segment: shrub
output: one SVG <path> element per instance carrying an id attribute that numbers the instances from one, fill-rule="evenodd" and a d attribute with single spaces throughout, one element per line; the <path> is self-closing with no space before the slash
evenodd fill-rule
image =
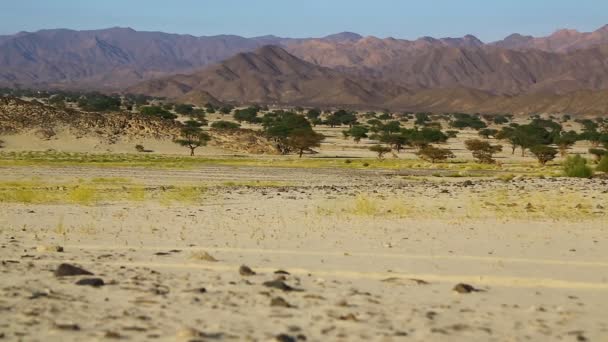
<path id="1" fill-rule="evenodd" d="M 447 138 L 456 138 L 459 132 L 460 131 L 452 130 L 448 130 L 444 133 L 449 137 Z"/>
<path id="2" fill-rule="evenodd" d="M 598 171 L 605 172 L 603 173 L 608 173 L 608 155 L 604 155 L 601 159 L 596 169 Z"/>
<path id="3" fill-rule="evenodd" d="M 453 158 L 454 154 L 448 149 L 439 148 L 432 146 L 426 146 L 417 153 L 422 159 L 427 160 L 433 163 L 440 161 L 444 161 L 449 158 Z"/>
<path id="4" fill-rule="evenodd" d="M 211 128 L 219 130 L 232 130 L 240 128 L 240 124 L 233 122 L 220 120 L 215 122 L 211 124 Z"/>
<path id="5" fill-rule="evenodd" d="M 159 106 L 145 106 L 140 108 L 140 112 L 144 115 L 147 115 L 154 116 L 169 120 L 172 120 L 178 117 L 174 114 L 168 111 Z"/>
<path id="6" fill-rule="evenodd" d="M 249 108 L 243 109 L 235 110 L 233 116 L 236 121 L 241 122 L 246 122 L 254 124 L 257 123 L 261 123 L 261 119 L 256 115 L 258 114 L 260 109 L 257 107 L 247 107 Z"/>
<path id="7" fill-rule="evenodd" d="M 545 145 L 536 145 L 531 148 L 530 151 L 537 159 L 541 165 L 544 165 L 555 158 L 558 152 L 558 150 L 552 147 Z"/>
<path id="8" fill-rule="evenodd" d="M 139 144 L 135 145 L 135 147 L 136 151 L 142 153 L 140 152 L 145 152 L 145 149 L 143 145 Z"/>
<path id="9" fill-rule="evenodd" d="M 499 131 L 495 129 L 491 129 L 485 128 L 487 129 L 483 129 L 478 132 L 478 135 L 487 139 L 488 139 L 491 137 L 495 137 L 498 132 Z"/>
<path id="10" fill-rule="evenodd" d="M 194 106 L 190 104 L 178 104 L 174 106 L 175 113 L 176 112 L 180 114 L 187 115 L 191 114 L 194 110 Z"/>
<path id="11" fill-rule="evenodd" d="M 587 151 L 595 157 L 596 161 L 600 161 L 604 156 L 608 155 L 608 151 L 606 150 L 596 148 L 592 148 Z"/>
<path id="12" fill-rule="evenodd" d="M 593 175 L 593 171 L 587 164 L 587 160 L 579 155 L 575 155 L 567 158 L 563 165 L 563 169 L 564 173 L 567 177 L 584 178 L 591 178 Z"/>

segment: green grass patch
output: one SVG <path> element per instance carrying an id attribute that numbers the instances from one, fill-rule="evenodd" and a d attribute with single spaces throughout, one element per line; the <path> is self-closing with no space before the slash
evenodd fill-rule
<path id="1" fill-rule="evenodd" d="M 506 163 L 501 166 L 497 165 L 481 164 L 465 160 L 453 160 L 443 163 L 431 163 L 416 159 L 403 158 L 379 160 L 375 158 L 368 158 L 352 159 L 350 163 L 346 163 L 344 158 L 299 158 L 292 156 L 223 157 L 187 156 L 147 154 L 115 154 L 105 153 L 98 154 L 46 151 L 42 152 L 0 152 L 0 166 L 43 166 L 47 167 L 64 166 L 121 167 L 165 168 L 178 169 L 190 169 L 202 166 L 214 165 L 233 166 L 308 168 L 365 169 L 384 169 L 388 170 L 411 169 L 450 170 L 456 173 L 467 171 L 503 171 L 528 174 L 534 172 L 550 173 L 559 169 L 558 165 L 539 166 L 535 161 L 511 163 Z M 108 183 L 108 179 L 100 178 L 95 182 Z M 111 180 L 120 183 L 122 180 Z"/>

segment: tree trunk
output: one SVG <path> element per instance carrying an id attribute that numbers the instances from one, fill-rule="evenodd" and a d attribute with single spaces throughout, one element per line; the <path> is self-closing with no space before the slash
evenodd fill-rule
<path id="1" fill-rule="evenodd" d="M 191 151 L 190 156 L 194 156 L 195 155 L 194 150 L 195 152 L 195 148 L 191 147 L 190 148 Z"/>
<path id="2" fill-rule="evenodd" d="M 300 149 L 299 154 L 299 158 L 302 158 L 303 153 L 303 149 Z"/>
<path id="3" fill-rule="evenodd" d="M 525 149 L 523 146 L 521 149 L 521 156 L 524 157 L 525 155 Z"/>

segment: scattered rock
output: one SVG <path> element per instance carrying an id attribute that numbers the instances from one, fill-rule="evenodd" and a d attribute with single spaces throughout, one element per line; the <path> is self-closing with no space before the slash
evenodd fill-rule
<path id="1" fill-rule="evenodd" d="M 474 184 L 471 180 L 467 180 L 462 183 L 462 184 L 464 187 L 473 186 Z"/>
<path id="2" fill-rule="evenodd" d="M 202 252 L 193 252 L 190 256 L 191 259 L 204 261 L 213 262 L 217 262 L 218 260 L 208 253 L 204 251 L 200 251 Z"/>
<path id="3" fill-rule="evenodd" d="M 59 265 L 54 274 L 58 277 L 71 276 L 88 275 L 92 275 L 94 274 L 84 269 L 70 264 L 64 263 Z"/>
<path id="4" fill-rule="evenodd" d="M 115 339 L 120 339 L 123 337 L 118 332 L 110 331 L 106 331 L 104 335 L 104 338 Z"/>
<path id="5" fill-rule="evenodd" d="M 289 275 L 290 275 L 290 273 L 286 271 L 282 270 L 278 270 L 274 272 L 274 274 Z"/>
<path id="6" fill-rule="evenodd" d="M 286 334 L 280 334 L 276 336 L 275 339 L 278 342 L 294 342 L 298 341 L 293 337 Z"/>
<path id="7" fill-rule="evenodd" d="M 45 246 L 47 245 L 42 245 L 36 247 L 37 252 L 43 253 L 56 252 L 63 252 L 64 250 L 65 249 L 61 246 L 57 245 L 53 245 Z"/>
<path id="8" fill-rule="evenodd" d="M 426 281 L 421 279 L 413 278 L 404 278 L 394 277 L 390 277 L 382 280 L 380 281 L 384 282 L 401 284 L 405 285 L 409 283 L 412 283 L 416 285 L 427 285 L 430 283 Z"/>
<path id="9" fill-rule="evenodd" d="M 84 278 L 79 280 L 75 283 L 76 285 L 87 286 L 100 287 L 105 285 L 104 281 L 100 278 Z"/>
<path id="10" fill-rule="evenodd" d="M 478 289 L 477 289 L 471 285 L 463 283 L 458 283 L 452 290 L 458 293 L 465 294 L 473 292 L 479 292 L 482 290 Z"/>
<path id="11" fill-rule="evenodd" d="M 79 325 L 74 323 L 55 323 L 55 328 L 62 330 L 79 331 L 80 329 Z"/>
<path id="12" fill-rule="evenodd" d="M 199 294 L 205 293 L 207 292 L 206 288 L 202 287 L 193 289 L 183 291 L 186 292 L 201 293 Z"/>
<path id="13" fill-rule="evenodd" d="M 288 292 L 293 291 L 301 291 L 286 284 L 284 281 L 277 279 L 278 280 L 268 281 L 263 283 L 264 286 L 277 289 Z"/>
<path id="14" fill-rule="evenodd" d="M 177 336 L 178 340 L 184 340 L 188 341 L 192 339 L 198 338 L 202 335 L 201 332 L 193 328 L 183 328 L 177 332 Z"/>
<path id="15" fill-rule="evenodd" d="M 251 276 L 256 275 L 256 272 L 255 272 L 249 267 L 245 265 L 241 265 L 239 269 L 239 274 L 242 276 Z"/>
<path id="16" fill-rule="evenodd" d="M 343 315 L 339 317 L 340 320 L 349 321 L 359 321 L 357 317 L 354 314 L 350 313 L 349 314 Z"/>
<path id="17" fill-rule="evenodd" d="M 277 307 L 283 307 L 290 308 L 293 306 L 286 301 L 286 300 L 281 297 L 274 297 L 276 298 L 272 298 L 271 301 L 270 306 Z"/>

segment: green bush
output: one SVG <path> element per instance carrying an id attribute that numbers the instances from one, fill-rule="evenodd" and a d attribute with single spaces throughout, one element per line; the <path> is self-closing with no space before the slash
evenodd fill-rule
<path id="1" fill-rule="evenodd" d="M 567 158 L 563 165 L 563 169 L 564 173 L 567 177 L 584 178 L 591 178 L 593 175 L 593 171 L 587 164 L 587 160 L 579 155 L 575 155 Z"/>
<path id="2" fill-rule="evenodd" d="M 238 129 L 240 128 L 240 124 L 233 122 L 220 120 L 215 122 L 211 124 L 211 128 L 219 130 L 233 130 Z"/>
<path id="3" fill-rule="evenodd" d="M 596 169 L 598 171 L 608 173 L 608 155 L 604 155 L 600 161 Z"/>

